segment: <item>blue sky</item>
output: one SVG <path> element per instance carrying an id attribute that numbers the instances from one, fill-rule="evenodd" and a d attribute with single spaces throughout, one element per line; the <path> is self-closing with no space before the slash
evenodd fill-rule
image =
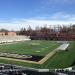
<path id="1" fill-rule="evenodd" d="M 66 24 L 75 23 L 74 20 L 75 22 L 75 0 L 0 0 L 0 28 L 5 28 L 11 30 L 11 29 L 14 30 L 18 30 L 23 27 L 26 27 L 27 28 L 30 24 L 32 27 L 33 28 L 38 25 L 40 26 L 44 26 L 42 25 L 47 24 L 49 26 L 50 24 L 54 25 L 61 24 Z"/>

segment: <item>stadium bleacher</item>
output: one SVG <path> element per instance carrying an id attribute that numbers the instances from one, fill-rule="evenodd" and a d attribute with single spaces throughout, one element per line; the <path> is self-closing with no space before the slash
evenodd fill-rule
<path id="1" fill-rule="evenodd" d="M 30 40 L 29 37 L 25 36 L 0 36 L 0 43 L 9 43 L 14 42 L 23 41 Z"/>
<path id="2" fill-rule="evenodd" d="M 19 66 L 8 64 L 2 64 L 4 63 L 0 64 L 0 75 L 75 75 L 75 68 L 72 73 L 72 70 L 70 71 L 66 69 L 67 70 L 61 69 L 56 69 L 58 70 L 52 69 L 40 69 L 30 68 Z"/>

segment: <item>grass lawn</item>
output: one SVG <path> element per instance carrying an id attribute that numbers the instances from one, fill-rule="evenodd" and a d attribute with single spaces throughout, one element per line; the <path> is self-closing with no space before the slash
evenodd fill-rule
<path id="1" fill-rule="evenodd" d="M 61 51 L 61 52 L 56 53 L 52 58 L 48 59 L 48 61 L 46 61 L 44 64 L 41 65 L 36 65 L 36 64 L 29 64 L 30 63 L 18 62 L 16 61 L 16 62 L 14 61 L 3 60 L 3 59 L 0 59 L 0 61 L 1 63 L 14 64 L 15 65 L 25 66 L 25 67 L 32 67 L 32 68 L 46 68 L 47 69 L 47 68 L 50 69 L 50 68 L 52 69 L 52 68 L 65 68 L 65 67 L 68 67 L 72 65 L 72 63 L 75 61 L 75 41 L 70 42 L 70 46 L 68 47 L 68 51 Z M 45 43 L 42 43 L 47 45 L 44 45 L 43 47 L 45 46 L 46 47 L 46 46 L 49 46 L 49 42 L 46 41 L 44 41 Z M 53 43 L 55 44 L 54 42 L 50 42 L 50 44 Z M 45 55 L 43 53 L 39 55 Z M 39 42 L 42 42 L 42 41 L 39 41 Z M 35 48 L 36 50 L 37 48 Z M 38 54 L 37 52 L 36 54 Z M 41 47 L 42 48 L 42 46 Z M 37 41 L 38 42 L 38 41 Z M 47 43 L 47 44 L 46 43 Z M 50 49 L 49 49 L 50 50 Z M 31 53 L 30 53 L 31 54 Z M 34 54 L 34 53 L 33 53 Z M 46 54 L 46 53 L 45 53 Z"/>

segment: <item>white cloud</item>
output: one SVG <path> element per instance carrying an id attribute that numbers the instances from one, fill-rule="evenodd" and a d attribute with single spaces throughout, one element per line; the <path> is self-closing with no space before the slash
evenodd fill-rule
<path id="1" fill-rule="evenodd" d="M 56 13 L 49 15 L 39 16 L 31 18 L 29 19 L 34 20 L 48 20 L 61 21 L 75 21 L 75 14 L 69 14 L 62 12 L 56 12 Z"/>
<path id="2" fill-rule="evenodd" d="M 51 20 L 53 21 L 45 20 L 25 20 L 24 22 L 24 19 L 22 23 L 22 21 L 16 22 L 12 23 L 14 22 L 10 23 L 0 23 L 0 28 L 3 28 L 11 30 L 18 30 L 23 27 L 24 27 L 28 28 L 29 26 L 29 25 L 33 28 L 34 28 L 39 25 L 40 26 L 45 26 L 43 25 L 47 24 L 47 26 L 52 25 L 65 24 L 72 24 L 70 23 L 75 24 L 75 21 L 55 21 Z"/>
<path id="3" fill-rule="evenodd" d="M 67 14 L 62 12 L 58 12 L 54 14 L 49 18 L 52 20 L 57 20 L 70 21 L 75 21 L 75 14 Z"/>
<path id="4" fill-rule="evenodd" d="M 64 4 L 70 4 L 75 3 L 75 0 L 45 0 L 47 1 L 51 4 L 58 4 L 58 3 L 62 4 L 66 3 Z"/>
<path id="5" fill-rule="evenodd" d="M 46 23 L 47 26 L 52 25 L 65 24 L 65 25 L 68 24 L 75 24 L 75 14 L 70 15 L 72 14 L 66 14 L 62 12 L 57 12 L 59 13 L 56 13 L 50 16 L 38 17 L 36 17 L 28 19 L 13 19 L 9 21 L 8 20 L 4 22 L 0 22 L 0 28 L 3 28 L 11 30 L 18 30 L 23 27 L 28 28 L 29 26 L 29 25 L 33 28 L 34 28 L 39 25 L 40 26 L 44 26 Z M 48 18 L 48 19 L 47 20 L 47 18 Z"/>
<path id="6" fill-rule="evenodd" d="M 57 20 L 61 20 L 70 18 L 71 16 L 72 15 L 61 13 L 63 12 L 58 12 L 54 14 L 51 16 L 51 19 Z"/>

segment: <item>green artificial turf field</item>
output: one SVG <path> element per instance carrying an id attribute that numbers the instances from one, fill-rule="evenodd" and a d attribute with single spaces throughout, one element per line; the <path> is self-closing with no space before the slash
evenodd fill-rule
<path id="1" fill-rule="evenodd" d="M 44 68 L 48 69 L 57 68 L 64 68 L 72 66 L 72 65 L 75 61 L 75 41 L 71 41 L 70 44 L 69 48 L 68 46 L 68 51 L 61 51 L 56 53 L 52 58 L 48 59 L 45 63 L 40 65 L 41 64 L 34 64 L 22 62 L 14 61 L 12 61 L 0 59 L 0 63 L 10 64 L 22 66 L 36 68 Z M 31 49 L 33 51 L 25 52 L 24 53 L 24 54 L 28 54 L 29 52 L 29 54 L 40 55 L 45 55 L 49 52 L 54 49 L 54 46 L 52 45 L 56 44 L 57 46 L 56 42 L 52 41 L 54 42 L 49 41 L 30 41 L 32 42 L 28 41 L 26 42 L 20 42 L 19 44 L 20 47 L 19 48 L 16 46 L 18 44 L 10 44 L 10 46 L 8 45 L 6 45 L 0 46 L 0 52 L 1 51 L 5 50 L 3 51 L 5 52 L 6 51 L 5 48 L 6 48 L 8 52 L 13 52 L 19 53 L 17 52 L 16 51 L 17 47 L 19 50 L 20 52 L 21 48 L 25 45 L 21 43 L 25 43 L 28 47 L 29 42 L 30 43 L 33 43 L 32 47 L 31 45 L 28 49 L 28 51 L 30 47 L 33 48 L 33 47 L 34 43 L 35 42 L 40 42 L 41 44 L 39 48 L 38 46 L 40 45 L 35 45 L 36 47 L 34 49 L 36 50 Z M 45 48 L 46 51 L 45 51 L 38 53 L 35 52 L 37 50 L 40 49 L 41 52 L 42 48 Z M 10 47 L 11 48 L 13 48 L 13 46 L 15 50 L 13 51 L 11 51 Z M 22 46 L 20 46 L 20 44 L 22 44 Z M 48 46 L 50 48 L 47 49 Z M 3 50 L 1 50 L 1 48 L 3 48 Z M 56 45 L 55 47 L 57 47 Z M 26 49 L 25 51 L 27 51 Z M 9 51 L 8 49 L 9 48 Z M 22 51 L 21 52 L 22 54 Z M 34 53 L 33 52 L 34 50 Z M 4 48 L 3 47 L 4 46 Z"/>
<path id="2" fill-rule="evenodd" d="M 15 43 L 9 44 L 0 45 L 0 52 L 13 53 L 19 54 L 23 54 L 34 55 L 43 56 L 47 54 L 58 46 L 59 45 L 55 42 L 47 41 L 39 41 L 33 40 L 35 41 L 28 41 Z"/>

